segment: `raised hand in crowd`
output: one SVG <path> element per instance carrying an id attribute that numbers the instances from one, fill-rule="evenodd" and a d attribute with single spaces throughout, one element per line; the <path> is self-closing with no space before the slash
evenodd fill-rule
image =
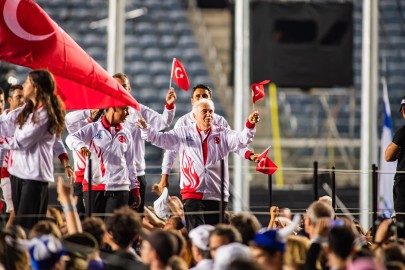
<path id="1" fill-rule="evenodd" d="M 270 220 L 268 225 L 268 229 L 272 229 L 274 226 L 275 221 L 279 214 L 279 210 L 278 206 L 271 206 L 270 209 Z"/>
<path id="2" fill-rule="evenodd" d="M 68 231 L 69 234 L 72 234 L 83 231 L 82 230 L 80 219 L 76 208 L 77 198 L 73 194 L 73 186 L 65 183 L 64 182 L 63 178 L 59 176 L 57 180 L 57 186 L 58 200 L 62 207 L 65 214 Z"/>
<path id="3" fill-rule="evenodd" d="M 175 101 L 177 98 L 176 94 L 173 87 L 171 87 L 168 91 L 166 97 L 166 102 L 168 105 L 172 105 Z"/>

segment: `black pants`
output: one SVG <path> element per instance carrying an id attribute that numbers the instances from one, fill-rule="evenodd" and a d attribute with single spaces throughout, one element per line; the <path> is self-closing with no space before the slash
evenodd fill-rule
<path id="1" fill-rule="evenodd" d="M 48 182 L 44 182 L 40 181 L 24 179 L 19 178 L 13 175 L 10 175 L 11 186 L 12 190 L 12 199 L 14 206 L 16 216 L 15 220 L 15 224 L 21 225 L 25 230 L 29 230 L 40 220 L 45 219 L 48 203 Z"/>
<path id="2" fill-rule="evenodd" d="M 105 213 L 113 213 L 114 210 L 119 208 L 128 204 L 129 193 L 131 192 L 127 191 L 106 191 L 105 190 L 104 195 L 107 199 L 106 204 Z"/>
<path id="3" fill-rule="evenodd" d="M 185 213 L 186 225 L 188 231 L 199 226 L 199 225 L 206 224 L 215 225 L 219 223 L 220 219 L 220 201 L 209 200 L 189 199 L 185 199 L 184 202 L 184 209 Z M 228 202 L 224 202 L 223 207 L 225 211 Z M 203 214 L 208 211 L 215 211 L 218 213 L 213 213 Z M 189 214 L 187 212 L 201 212 L 201 213 Z"/>
<path id="4" fill-rule="evenodd" d="M 93 190 L 92 193 L 92 207 L 91 211 L 96 214 L 101 215 L 105 213 L 107 199 L 104 195 L 104 191 L 99 191 Z M 88 208 L 87 209 L 88 202 L 88 191 L 84 191 L 86 192 L 83 192 L 83 201 L 87 212 Z"/>
<path id="5" fill-rule="evenodd" d="M 141 203 L 139 207 L 134 210 L 139 213 L 143 213 L 144 212 L 145 198 L 146 186 L 147 184 L 145 175 L 143 175 L 137 177 L 139 182 L 140 182 L 140 191 Z M 129 194 L 129 199 L 128 204 L 131 206 L 133 204 L 134 200 L 132 193 Z"/>
<path id="6" fill-rule="evenodd" d="M 405 213 L 405 179 L 400 179 L 402 180 L 396 181 L 394 183 L 393 192 L 394 208 L 395 212 L 400 212 Z M 403 238 L 405 237 L 405 214 L 400 214 L 396 213 L 396 218 L 398 223 L 398 237 Z"/>
<path id="7" fill-rule="evenodd" d="M 85 207 L 83 199 L 83 187 L 82 183 L 74 183 L 74 194 L 77 198 L 77 202 L 76 206 L 77 210 L 78 213 L 81 218 L 84 217 L 85 213 Z"/>

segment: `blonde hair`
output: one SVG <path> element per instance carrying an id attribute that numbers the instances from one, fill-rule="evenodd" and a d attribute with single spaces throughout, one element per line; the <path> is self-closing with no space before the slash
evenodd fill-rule
<path id="1" fill-rule="evenodd" d="M 284 256 L 284 264 L 287 266 L 293 267 L 295 269 L 303 269 L 304 266 L 306 261 L 307 253 L 309 249 L 310 245 L 310 241 L 308 238 L 301 236 L 293 236 L 295 235 L 287 237 L 286 250 Z"/>

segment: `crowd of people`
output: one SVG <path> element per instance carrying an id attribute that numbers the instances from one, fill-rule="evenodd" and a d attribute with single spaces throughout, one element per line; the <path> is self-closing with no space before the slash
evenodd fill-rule
<path id="1" fill-rule="evenodd" d="M 0 109 L 5 111 L 0 116 L 0 156 L 2 160 L 1 185 L 5 205 L 0 205 L 9 213 L 7 224 L 0 232 L 0 268 L 9 269 L 295 269 L 403 269 L 405 265 L 403 245 L 398 237 L 398 224 L 395 219 L 384 220 L 367 233 L 356 222 L 345 217 L 337 217 L 328 198 L 311 203 L 303 217 L 297 214 L 292 220 L 290 211 L 271 206 L 269 223 L 264 228 L 254 216 L 248 213 L 227 213 L 224 223 L 220 224 L 220 206 L 226 211 L 229 194 L 228 153 L 233 152 L 253 162 L 258 162 L 259 155 L 249 150 L 260 116 L 257 111 L 250 114 L 242 132 L 232 130 L 224 118 L 216 114 L 211 89 L 203 84 L 196 85 L 191 92 L 192 111 L 179 119 L 172 129 L 166 132 L 174 120 L 176 95 L 173 87 L 167 91 L 161 114 L 141 104 L 139 112 L 127 106 L 69 112 L 65 114 L 64 106 L 55 92 L 56 86 L 52 74 L 45 70 L 35 70 L 29 73 L 23 85 L 11 86 L 8 95 L 9 109 L 4 110 L 4 93 L 0 93 Z M 158 197 L 152 208 L 144 205 L 146 185 L 145 140 L 167 151 L 163 159 L 161 181 L 151 187 Z M 53 158 L 56 154 L 64 166 L 68 184 L 60 177 L 57 182 L 58 199 L 61 207 L 48 207 L 48 184 L 54 181 Z M 180 164 L 180 198 L 168 195 L 169 173 L 177 156 Z M 129 79 L 123 72 L 112 76 L 128 91 L 132 91 Z M 66 128 L 69 134 L 64 141 L 75 157 L 70 162 L 61 135 Z M 225 194 L 221 202 L 221 183 L 223 179 Z"/>

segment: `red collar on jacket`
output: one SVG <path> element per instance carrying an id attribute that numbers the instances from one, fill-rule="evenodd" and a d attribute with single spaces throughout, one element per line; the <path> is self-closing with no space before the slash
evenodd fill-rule
<path id="1" fill-rule="evenodd" d="M 111 125 L 106 118 L 106 116 L 103 116 L 102 118 L 102 122 L 101 120 L 103 126 L 108 130 L 111 132 L 111 127 L 112 127 Z M 115 128 L 115 130 L 116 128 L 118 132 L 119 131 L 123 129 L 123 125 L 122 127 L 121 123 L 120 123 L 116 125 Z"/>

